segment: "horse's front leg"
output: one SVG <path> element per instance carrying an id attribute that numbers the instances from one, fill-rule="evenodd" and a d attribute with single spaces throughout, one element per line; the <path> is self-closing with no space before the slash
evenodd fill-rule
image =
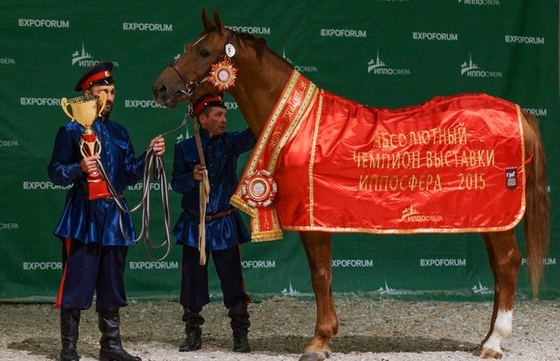
<path id="1" fill-rule="evenodd" d="M 316 300 L 317 315 L 314 336 L 306 348 L 304 354 L 299 361 L 320 361 L 330 356 L 331 352 L 329 345 L 330 340 L 338 332 L 338 323 L 331 286 L 332 279 L 331 258 L 331 234 L 322 232 L 300 232 L 300 237 L 307 256 L 311 277 L 312 284 Z"/>
<path id="2" fill-rule="evenodd" d="M 521 264 L 521 255 L 518 248 L 514 231 L 510 230 L 504 232 L 483 234 L 482 236 L 488 252 L 490 267 L 494 276 L 494 299 L 493 310 L 490 329 L 481 344 L 481 348 L 474 353 L 484 359 L 498 359 L 502 357 L 502 353 L 501 346 L 502 342 L 510 336 L 512 332 L 512 324 L 514 300 L 519 269 Z"/>

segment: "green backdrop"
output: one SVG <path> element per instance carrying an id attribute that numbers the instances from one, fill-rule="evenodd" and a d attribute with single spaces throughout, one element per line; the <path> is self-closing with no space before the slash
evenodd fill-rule
<path id="1" fill-rule="evenodd" d="M 66 190 L 50 184 L 46 171 L 56 130 L 68 120 L 60 106 L 60 97 L 74 97 L 73 86 L 83 72 L 98 61 L 111 60 L 116 63 L 117 98 L 113 118 L 128 128 L 139 155 L 152 137 L 180 124 L 187 106 L 167 110 L 153 103 L 150 86 L 159 74 L 201 30 L 201 7 L 217 7 L 227 27 L 266 38 L 270 48 L 291 61 L 297 69 L 320 87 L 371 106 L 396 108 L 417 104 L 435 96 L 466 92 L 484 92 L 516 102 L 540 118 L 548 159 L 552 214 L 551 245 L 540 295 L 543 299 L 560 296 L 560 271 L 557 264 L 560 237 L 557 186 L 559 182 L 557 140 L 559 136 L 558 35 L 558 3 L 552 0 L 471 0 L 223 1 L 73 1 L 7 0 L 0 7 L 0 183 L 2 198 L 0 209 L 0 301 L 51 302 L 55 299 L 62 268 L 60 242 L 51 234 L 62 210 Z M 333 269 L 333 291 L 360 296 L 411 299 L 491 300 L 493 284 L 483 243 L 478 235 L 441 235 L 385 236 L 339 234 L 334 236 Z M 284 240 L 243 245 L 243 268 L 248 290 L 256 299 L 283 294 L 308 298 L 312 293 L 306 258 L 296 234 L 286 232 Z M 148 252 L 142 243 L 131 248 L 126 276 L 129 299 L 178 299 L 181 249 L 173 243 L 170 256 L 160 263 L 152 258 L 162 253 Z M 156 243 L 163 239 L 162 215 L 159 207 L 157 187 L 154 183 L 151 232 Z M 246 126 L 232 98 L 226 98 L 230 131 Z M 519 280 L 518 298 L 531 297 L 525 262 Z M 180 197 L 170 190 L 173 223 L 180 212 Z M 212 297 L 219 298 L 221 294 L 212 265 L 210 265 Z M 165 138 L 170 145 L 193 131 L 185 128 Z M 142 193 L 138 186 L 125 191 L 130 203 L 136 203 Z M 167 152 L 165 159 L 170 177 L 173 153 Z M 524 253 L 523 236 L 519 229 L 520 244 Z"/>

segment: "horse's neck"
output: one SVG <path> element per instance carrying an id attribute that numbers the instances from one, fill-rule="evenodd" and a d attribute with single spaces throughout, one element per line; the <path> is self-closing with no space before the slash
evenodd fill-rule
<path id="1" fill-rule="evenodd" d="M 244 62 L 240 61 L 236 64 L 238 68 L 236 86 L 230 89 L 230 94 L 234 97 L 244 118 L 248 125 L 256 136 L 261 132 L 269 115 L 281 94 L 291 74 L 292 68 L 276 55 L 267 50 L 262 56 L 262 59 Z"/>

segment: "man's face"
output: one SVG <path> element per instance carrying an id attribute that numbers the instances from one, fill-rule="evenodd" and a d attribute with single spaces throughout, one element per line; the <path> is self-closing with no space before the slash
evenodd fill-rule
<path id="1" fill-rule="evenodd" d="M 112 83 L 112 85 L 95 85 L 90 88 L 83 93 L 86 95 L 94 95 L 99 96 L 100 93 L 106 93 L 107 103 L 106 101 L 105 109 L 103 113 L 103 118 L 108 118 L 112 110 L 115 96 L 115 87 Z"/>
<path id="2" fill-rule="evenodd" d="M 220 107 L 211 107 L 208 113 L 199 115 L 199 121 L 202 127 L 208 131 L 211 137 L 221 135 L 225 132 L 226 126 L 226 109 Z"/>

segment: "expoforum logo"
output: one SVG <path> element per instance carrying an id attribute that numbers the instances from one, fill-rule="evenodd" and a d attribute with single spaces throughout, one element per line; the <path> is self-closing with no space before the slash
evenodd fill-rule
<path id="1" fill-rule="evenodd" d="M 472 58 L 472 54 L 469 54 L 469 60 L 462 63 L 461 66 L 461 76 L 480 78 L 502 78 L 503 74 L 499 71 L 490 71 L 479 68 L 477 64 L 473 62 Z"/>
<path id="2" fill-rule="evenodd" d="M 368 73 L 372 73 L 376 75 L 411 75 L 410 69 L 398 68 L 394 68 L 390 67 L 381 59 L 379 54 L 379 50 L 377 50 L 377 55 L 375 59 L 372 58 L 368 63 L 367 69 Z"/>

